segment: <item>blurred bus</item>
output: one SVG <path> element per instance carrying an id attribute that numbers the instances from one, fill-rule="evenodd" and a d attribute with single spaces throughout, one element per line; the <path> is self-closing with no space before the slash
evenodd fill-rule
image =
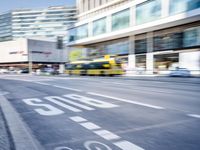
<path id="1" fill-rule="evenodd" d="M 121 61 L 114 57 L 107 55 L 102 58 L 99 58 L 91 60 L 84 60 L 76 61 L 66 64 L 66 74 L 73 75 L 89 75 L 106 76 L 120 75 L 124 74 L 124 70 L 123 72 Z"/>

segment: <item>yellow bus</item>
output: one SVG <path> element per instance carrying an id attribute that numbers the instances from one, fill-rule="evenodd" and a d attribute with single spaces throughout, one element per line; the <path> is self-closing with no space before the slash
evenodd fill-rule
<path id="1" fill-rule="evenodd" d="M 106 55 L 104 58 L 100 58 L 91 60 L 84 60 L 76 61 L 66 64 L 66 74 L 73 75 L 89 75 L 106 76 L 120 75 L 124 74 L 124 72 L 121 66 L 121 62 L 115 58 Z"/>

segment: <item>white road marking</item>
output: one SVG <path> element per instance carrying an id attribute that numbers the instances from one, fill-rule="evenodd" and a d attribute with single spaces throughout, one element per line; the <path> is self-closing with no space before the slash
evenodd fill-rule
<path id="1" fill-rule="evenodd" d="M 102 129 L 101 127 L 91 122 L 87 121 L 88 120 L 79 116 L 73 116 L 75 117 L 70 117 L 70 119 L 78 123 L 85 128 L 89 130 L 92 130 L 93 132 L 94 133 L 105 139 L 109 141 L 116 140 L 122 139 L 121 138 L 121 137 L 107 130 Z M 130 142 L 125 140 L 122 140 L 117 142 L 116 141 L 111 143 L 113 143 L 113 144 L 123 150 L 144 150 L 144 149 Z M 96 130 L 96 129 L 100 129 L 101 130 Z M 85 123 L 82 123 L 83 122 Z"/>
<path id="2" fill-rule="evenodd" d="M 99 131 L 94 131 L 94 133 L 98 135 L 107 140 L 116 140 L 122 138 L 117 135 L 107 130 L 97 130 Z"/>
<path id="3" fill-rule="evenodd" d="M 113 144 L 117 146 L 123 150 L 144 150 L 144 149 L 134 144 L 127 141 L 121 141 L 113 143 Z"/>
<path id="4" fill-rule="evenodd" d="M 186 114 L 191 117 L 200 119 L 200 115 L 196 114 Z"/>
<path id="5" fill-rule="evenodd" d="M 133 104 L 147 107 L 157 109 L 166 109 L 164 107 L 153 105 L 139 102 L 125 99 L 121 98 L 119 98 L 111 96 L 100 94 L 91 92 L 87 92 L 87 94 L 98 96 L 99 96 L 112 99 L 119 101 L 120 101 Z"/>
<path id="6" fill-rule="evenodd" d="M 110 147 L 100 142 L 96 141 L 87 141 L 84 143 L 84 147 L 88 150 L 94 150 L 94 145 L 95 147 L 95 149 L 98 150 L 102 150 L 102 148 L 102 146 L 104 150 L 112 150 Z M 99 144 L 100 146 L 101 148 L 99 148 Z"/>
<path id="7" fill-rule="evenodd" d="M 80 123 L 80 122 L 84 122 L 88 121 L 84 118 L 77 116 L 73 117 L 70 117 L 70 119 L 74 121 Z"/>
<path id="8" fill-rule="evenodd" d="M 35 83 L 43 85 L 45 85 L 49 86 L 51 84 L 39 82 L 33 82 Z"/>
<path id="9" fill-rule="evenodd" d="M 53 86 L 55 87 L 69 90 L 78 92 L 82 92 L 82 90 L 71 88 L 62 86 L 54 85 Z"/>
<path id="10" fill-rule="evenodd" d="M 88 129 L 89 130 L 94 130 L 102 128 L 100 127 L 99 126 L 95 124 L 90 122 L 85 122 L 87 123 L 81 123 L 80 125 Z"/>
<path id="11" fill-rule="evenodd" d="M 75 100 L 86 104 L 100 108 L 105 108 L 105 109 L 109 108 L 113 108 L 118 107 L 120 106 L 110 103 L 106 102 L 91 98 L 75 94 L 67 94 L 69 95 L 64 95 L 64 97 L 68 97 L 67 98 Z"/>
<path id="12" fill-rule="evenodd" d="M 88 106 L 83 105 L 72 101 L 65 98 L 60 97 L 56 96 L 47 96 L 49 97 L 45 97 L 45 99 L 49 99 L 47 100 L 52 99 L 59 101 L 62 101 L 73 105 L 81 108 L 87 110 L 95 110 L 95 109 Z"/>
<path id="13" fill-rule="evenodd" d="M 82 110 L 76 108 L 65 104 L 61 102 L 59 102 L 59 101 L 54 99 L 54 96 L 53 98 L 51 97 L 45 97 L 46 100 L 47 98 L 47 100 L 60 106 L 65 108 L 74 112 L 82 112 Z"/>

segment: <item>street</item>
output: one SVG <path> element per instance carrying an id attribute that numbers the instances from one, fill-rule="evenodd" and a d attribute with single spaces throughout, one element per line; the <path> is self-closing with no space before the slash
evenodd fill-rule
<path id="1" fill-rule="evenodd" d="M 176 82 L 174 78 L 163 81 L 159 80 L 142 80 L 127 80 L 119 78 L 105 77 L 94 77 L 87 76 L 83 77 L 75 76 L 68 76 L 64 77 L 50 76 L 10 75 L 0 75 L 0 94 L 4 96 L 11 104 L 15 109 L 27 127 L 29 133 L 39 144 L 45 150 L 200 150 L 200 136 L 199 132 L 200 126 L 200 84 L 188 81 L 192 80 L 188 78 L 176 79 L 184 82 Z"/>

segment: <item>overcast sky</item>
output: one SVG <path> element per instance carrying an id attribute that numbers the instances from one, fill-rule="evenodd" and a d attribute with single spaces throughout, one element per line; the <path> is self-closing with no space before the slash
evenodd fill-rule
<path id="1" fill-rule="evenodd" d="M 67 5 L 71 6 L 75 5 L 76 1 L 77 0 L 0 0 L 0 12 L 4 12 L 9 10 L 21 8 L 41 8 L 51 6 Z"/>

